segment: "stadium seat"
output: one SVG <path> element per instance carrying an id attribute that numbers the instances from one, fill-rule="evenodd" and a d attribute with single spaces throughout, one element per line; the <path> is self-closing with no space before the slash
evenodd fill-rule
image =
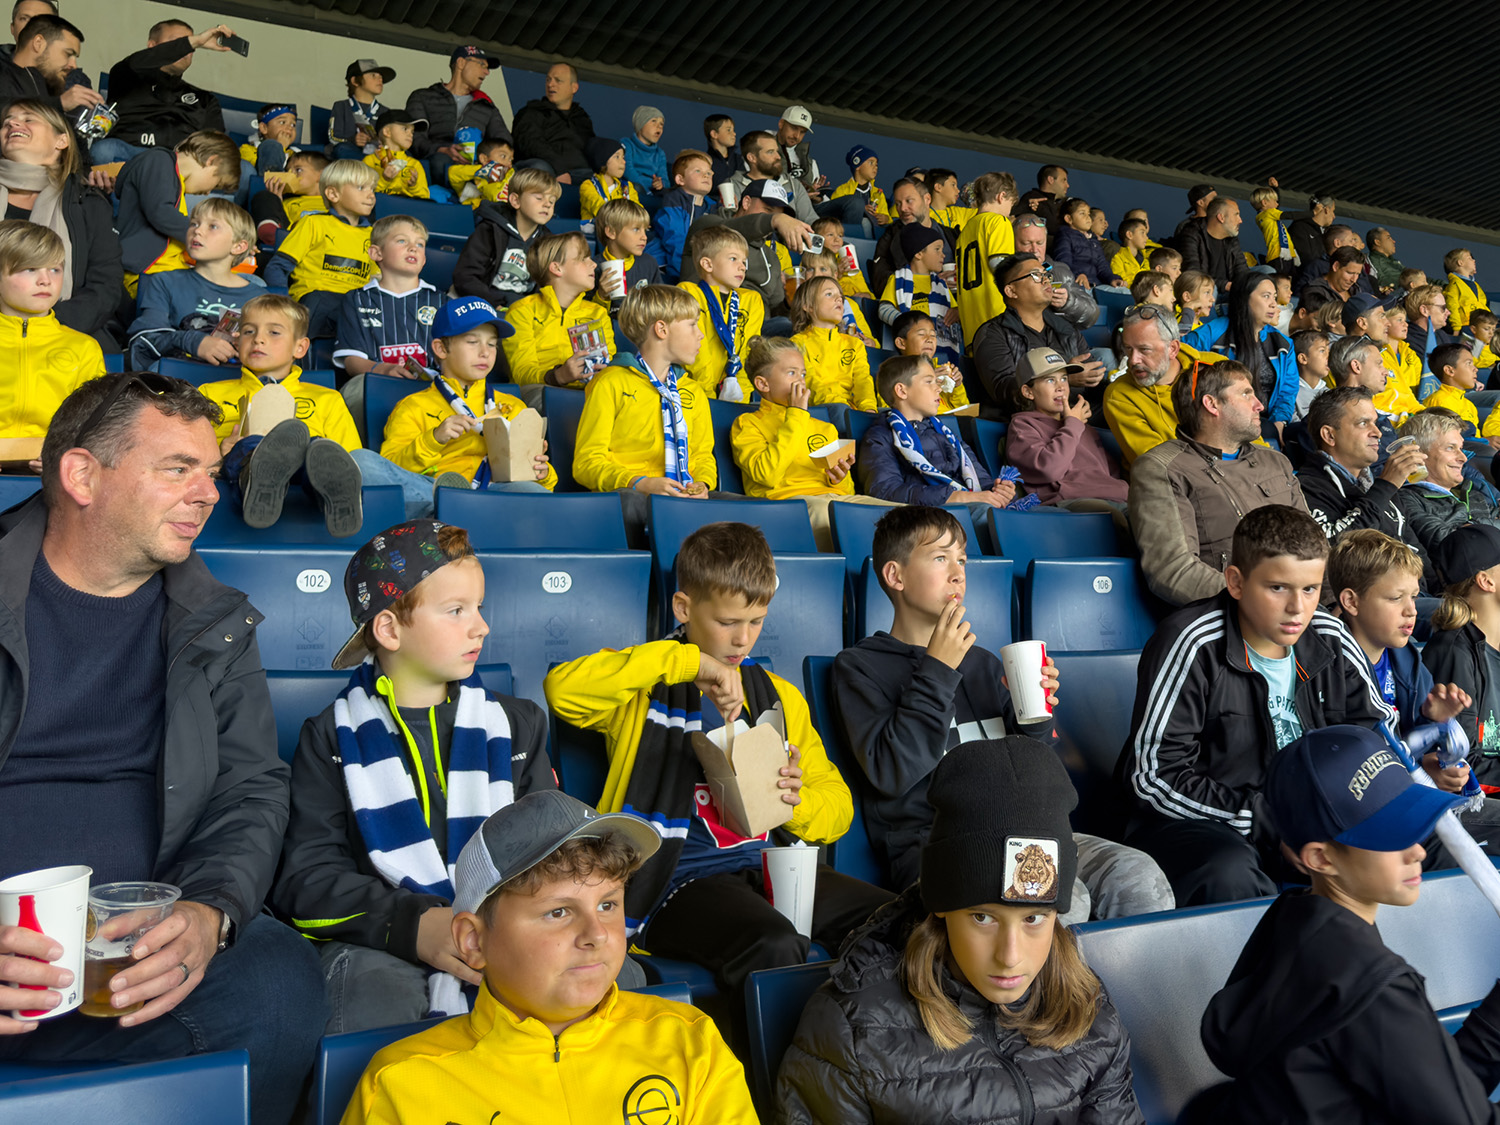
<path id="1" fill-rule="evenodd" d="M 1119 791 L 1113 779 L 1116 764 L 1130 731 L 1137 681 L 1138 650 L 1096 652 L 1049 652 L 1059 669 L 1061 703 L 1054 714 L 1055 746 L 1072 775 L 1081 802 L 1072 817 L 1076 830 L 1118 839 L 1125 826 Z"/>
<path id="2" fill-rule="evenodd" d="M 16 475 L 0 475 L 0 511 L 4 511 L 26 500 L 41 488 L 41 478 L 36 476 L 14 474 Z"/>
<path id="3" fill-rule="evenodd" d="M 243 1050 L 197 1055 L 168 1061 L 112 1067 L 12 1082 L 0 1081 L 0 1119 L 16 1122 L 150 1122 L 154 1125 L 180 1125 L 208 1121 L 221 1125 L 249 1125 L 249 1055 Z"/>
<path id="4" fill-rule="evenodd" d="M 465 240 L 474 230 L 474 210 L 466 204 L 438 203 L 432 201 L 377 193 L 373 218 L 377 220 L 392 215 L 408 215 L 423 223 L 429 234 L 429 243 L 445 239 Z"/>
<path id="5" fill-rule="evenodd" d="M 681 541 L 703 524 L 721 521 L 745 522 L 761 528 L 773 552 L 814 553 L 816 549 L 806 506 L 799 500 L 770 501 L 756 500 L 693 500 L 652 495 L 650 499 L 650 528 L 653 557 L 661 572 L 671 573 Z"/>
<path id="6" fill-rule="evenodd" d="M 573 474 L 576 434 L 584 403 L 584 391 L 575 389 L 546 387 L 543 392 L 543 412 L 547 420 L 548 457 L 557 473 L 556 492 L 576 492 L 585 490 L 575 482 Z"/>
<path id="7" fill-rule="evenodd" d="M 1112 515 L 1102 512 L 1077 513 L 1060 510 L 1013 511 L 1006 509 L 994 509 L 989 514 L 990 523 L 1000 554 L 1014 562 L 1018 574 L 1025 576 L 1033 559 L 1090 558 L 1120 556 L 1119 542 Z"/>
<path id="8" fill-rule="evenodd" d="M 1007 428 L 1006 423 L 969 416 L 961 416 L 957 420 L 960 433 L 992 477 L 998 477 L 1004 464 L 1003 444 Z M 947 419 L 950 424 L 955 420 Z"/>
<path id="9" fill-rule="evenodd" d="M 1072 928 L 1087 963 L 1102 981 L 1130 1037 L 1134 1088 L 1147 1125 L 1171 1125 L 1192 1096 L 1225 1077 L 1210 1062 L 1200 1040 L 1200 1021 L 1210 998 L 1224 985 L 1248 937 L 1272 900 L 1265 897 L 1224 906 L 1198 907 L 1132 918 L 1087 923 Z"/>
<path id="10" fill-rule="evenodd" d="M 966 568 L 965 615 L 981 645 L 993 651 L 1011 642 L 1012 636 L 1013 569 L 1011 560 L 981 556 L 970 558 Z M 894 620 L 893 606 L 880 584 L 871 559 L 866 559 L 856 591 L 854 639 L 867 637 L 878 631 L 889 630 Z"/>
<path id="11" fill-rule="evenodd" d="M 884 861 L 873 849 L 865 822 L 862 794 L 867 787 L 863 771 L 845 742 L 832 689 L 833 656 L 807 656 L 803 663 L 804 687 L 812 721 L 822 740 L 829 760 L 840 772 L 854 797 L 852 822 L 848 831 L 831 846 L 831 865 L 839 872 L 879 886 L 888 886 L 891 880 Z"/>
<path id="12" fill-rule="evenodd" d="M 1111 324 L 1097 324 L 1084 330 L 1083 334 L 1086 342 L 1090 348 L 1111 348 L 1115 327 Z"/>
<path id="13" fill-rule="evenodd" d="M 858 442 L 872 423 L 876 420 L 877 413 L 849 410 L 847 416 L 848 436 Z"/>
<path id="14" fill-rule="evenodd" d="M 362 489 L 363 522 L 359 531 L 350 537 L 336 538 L 329 535 L 321 510 L 299 485 L 289 486 L 281 517 L 270 528 L 254 529 L 243 522 L 239 497 L 234 487 L 220 483 L 220 498 L 197 541 L 198 546 L 258 548 L 289 545 L 336 546 L 343 551 L 345 561 L 354 550 L 378 532 L 405 520 L 405 505 L 401 489 L 396 485 L 366 486 Z M 341 577 L 344 564 L 340 563 L 336 574 Z"/>
<path id="15" fill-rule="evenodd" d="M 771 1120 L 774 1115 L 776 1079 L 782 1059 L 792 1042 L 804 1008 L 812 995 L 828 979 L 832 965 L 829 961 L 754 971 L 745 982 L 745 998 L 750 1051 L 751 1091 L 763 1120 Z"/>
<path id="16" fill-rule="evenodd" d="M 621 502 L 618 493 L 576 493 L 552 495 L 441 488 L 438 492 L 436 518 L 466 528 L 475 550 L 533 549 L 573 551 L 609 551 L 627 549 Z"/>
<path id="17" fill-rule="evenodd" d="M 448 236 L 433 236 L 426 247 L 426 262 L 420 278 L 431 284 L 442 294 L 446 294 L 452 285 L 453 273 L 463 249 L 465 240 Z M 468 210 L 467 205 L 461 205 L 463 210 Z"/>
<path id="18" fill-rule="evenodd" d="M 1100 315 L 1100 323 L 1111 327 L 1121 322 L 1125 310 L 1135 303 L 1129 291 L 1095 287 L 1091 292 L 1098 304 Z"/>
<path id="19" fill-rule="evenodd" d="M 1496 982 L 1496 965 L 1500 963 L 1500 925 L 1494 910 L 1476 886 L 1461 870 L 1424 873 L 1419 901 L 1406 908 L 1383 907 L 1375 920 L 1385 944 L 1408 961 L 1425 979 L 1428 1000 L 1437 1011 L 1476 1003 L 1484 998 Z"/>
<path id="20" fill-rule="evenodd" d="M 241 376 L 241 369 L 232 364 L 216 365 L 185 359 L 168 357 L 157 361 L 156 370 L 160 374 L 184 380 L 198 387 L 212 382 L 236 379 Z M 311 365 L 300 373 L 300 381 L 334 389 L 335 374 L 331 367 L 319 368 Z"/>
<path id="21" fill-rule="evenodd" d="M 742 474 L 734 459 L 731 436 L 735 420 L 742 414 L 758 410 L 758 403 L 733 403 L 718 399 L 710 399 L 709 403 L 713 428 L 715 461 L 718 467 L 718 491 L 744 493 Z M 824 421 L 832 421 L 830 404 L 810 405 L 809 413 Z"/>
<path id="22" fill-rule="evenodd" d="M 569 795 L 592 806 L 598 806 L 607 779 L 608 765 L 604 736 L 599 732 L 578 727 L 564 721 L 549 711 L 550 727 L 550 751 L 560 788 Z"/>
<path id="23" fill-rule="evenodd" d="M 126 369 L 124 353 L 107 353 L 104 357 L 104 364 L 106 373 L 123 373 Z"/>
<path id="24" fill-rule="evenodd" d="M 559 219 L 570 219 L 577 220 L 581 218 L 581 203 L 578 186 L 573 184 L 561 184 L 561 194 L 556 203 L 554 211 L 554 216 Z M 555 227 L 549 225 L 549 229 L 556 231 Z"/>
<path id="25" fill-rule="evenodd" d="M 863 569 L 864 560 L 873 555 L 873 541 L 876 524 L 893 509 L 885 506 L 834 501 L 829 507 L 830 526 L 836 550 L 844 556 L 847 572 L 851 583 L 857 581 Z M 966 507 L 955 506 L 949 511 L 960 523 L 966 533 L 969 553 L 977 555 L 976 533 L 970 512 Z"/>
<path id="26" fill-rule="evenodd" d="M 1029 589 L 1023 605 L 1021 637 L 1045 641 L 1049 648 L 1058 651 L 1141 649 L 1157 627 L 1136 559 L 1094 559 L 1036 559 L 1031 563 Z"/>

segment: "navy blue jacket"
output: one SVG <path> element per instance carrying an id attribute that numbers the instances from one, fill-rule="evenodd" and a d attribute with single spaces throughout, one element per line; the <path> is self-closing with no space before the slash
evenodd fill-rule
<path id="1" fill-rule="evenodd" d="M 1099 243 L 1071 227 L 1063 224 L 1058 230 L 1051 254 L 1057 261 L 1067 266 L 1072 275 L 1084 274 L 1092 286 L 1109 285 L 1113 277 L 1113 271 Z"/>
<path id="2" fill-rule="evenodd" d="M 652 233 L 645 250 L 659 263 L 663 280 L 674 284 L 681 278 L 681 260 L 685 251 L 688 231 L 697 219 L 718 207 L 709 197 L 701 203 L 695 204 L 691 195 L 681 188 L 675 188 L 663 195 L 661 206 L 652 219 Z"/>
<path id="3" fill-rule="evenodd" d="M 953 490 L 949 487 L 929 480 L 908 463 L 897 450 L 888 419 L 891 411 L 883 409 L 860 440 L 856 466 L 861 492 L 878 498 L 912 504 L 942 506 Z M 933 467 L 962 484 L 961 462 L 956 450 L 937 432 L 934 419 L 922 419 L 913 423 L 924 454 Z M 980 490 L 988 489 L 994 481 L 980 460 L 957 433 L 951 423 L 944 423 L 971 459 L 978 477 Z"/>

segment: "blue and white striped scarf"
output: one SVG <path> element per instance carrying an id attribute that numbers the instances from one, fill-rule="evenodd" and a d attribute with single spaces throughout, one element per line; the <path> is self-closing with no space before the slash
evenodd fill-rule
<path id="1" fill-rule="evenodd" d="M 930 274 L 930 289 L 927 295 L 927 313 L 935 322 L 939 345 L 962 354 L 963 346 L 962 334 L 944 322 L 952 306 L 952 295 L 940 275 Z M 896 271 L 893 276 L 896 305 L 903 312 L 911 310 L 916 296 L 915 292 L 914 275 L 910 267 L 906 266 Z"/>
<path id="2" fill-rule="evenodd" d="M 390 885 L 453 902 L 453 864 L 445 863 L 429 827 L 426 771 L 394 719 L 390 680 L 378 674 L 372 657 L 353 670 L 348 684 L 333 705 L 345 783 L 365 847 L 376 870 Z M 445 782 L 448 855 L 455 858 L 488 816 L 513 801 L 511 728 L 503 706 L 488 696 L 476 672 L 460 685 Z M 471 1010 L 473 990 L 448 973 L 433 971 L 428 979 L 429 1015 L 459 1015 Z M 402 757 L 411 752 L 414 760 L 407 764 Z"/>
<path id="3" fill-rule="evenodd" d="M 745 401 L 738 379 L 743 365 L 736 348 L 740 316 L 740 299 L 738 289 L 730 292 L 726 313 L 717 293 L 709 283 L 699 280 L 698 285 L 702 290 L 715 334 L 726 353 L 725 380 L 720 384 L 719 397 L 727 401 Z"/>
<path id="4" fill-rule="evenodd" d="M 664 476 L 681 484 L 692 484 L 687 437 L 687 429 L 678 382 L 678 368 L 669 364 L 665 382 L 653 372 L 643 357 L 638 357 L 639 365 L 660 397 L 664 438 Z"/>
<path id="5" fill-rule="evenodd" d="M 479 419 L 473 409 L 469 406 L 461 393 L 457 391 L 441 375 L 433 378 L 433 384 L 454 412 L 475 420 Z M 471 484 L 472 489 L 485 489 L 492 478 L 492 473 L 487 456 L 480 463 Z M 496 402 L 493 392 L 487 392 L 485 403 L 486 415 L 496 409 Z"/>
<path id="6" fill-rule="evenodd" d="M 960 458 L 962 482 L 956 481 L 933 466 L 922 451 L 920 438 L 912 422 L 895 409 L 886 409 L 887 420 L 894 437 L 896 450 L 903 459 L 932 483 L 949 485 L 955 491 L 980 491 L 979 477 L 973 462 L 956 436 L 937 418 L 931 419 L 933 426 Z"/>

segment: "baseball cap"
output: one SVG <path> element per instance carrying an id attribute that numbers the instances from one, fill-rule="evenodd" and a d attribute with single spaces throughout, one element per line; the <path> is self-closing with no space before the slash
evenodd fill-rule
<path id="1" fill-rule="evenodd" d="M 356 551 L 345 570 L 344 589 L 356 630 L 334 658 L 331 666 L 337 670 L 352 668 L 361 663 L 369 652 L 362 640 L 363 627 L 450 560 L 438 545 L 438 534 L 445 525 L 432 519 L 419 519 L 396 525 L 378 534 Z"/>
<path id="2" fill-rule="evenodd" d="M 1382 736 L 1363 726 L 1337 725 L 1307 732 L 1274 755 L 1267 774 L 1265 794 L 1281 838 L 1296 853 L 1308 842 L 1332 840 L 1348 846 L 1373 851 L 1401 851 L 1429 836 L 1443 813 L 1467 802 L 1468 798 L 1416 782 Z"/>
<path id="3" fill-rule="evenodd" d="M 475 912 L 500 885 L 536 866 L 570 840 L 580 838 L 606 839 L 618 835 L 626 839 L 646 859 L 660 847 L 660 837 L 648 821 L 629 813 L 602 813 L 557 789 L 533 792 L 491 814 L 463 847 L 455 864 L 453 912 Z"/>
<path id="4" fill-rule="evenodd" d="M 396 71 L 392 68 L 379 65 L 374 59 L 359 59 L 349 65 L 346 71 L 346 80 L 351 80 L 372 72 L 379 73 L 383 80 L 387 82 L 392 81 L 396 76 Z"/>
<path id="5" fill-rule="evenodd" d="M 490 55 L 481 48 L 474 45 L 463 45 L 455 48 L 450 55 L 450 64 L 465 59 L 483 59 L 492 70 L 500 66 L 500 59 Z"/>
<path id="6" fill-rule="evenodd" d="M 1352 331 L 1358 318 L 1367 315 L 1371 309 L 1388 307 L 1388 303 L 1370 294 L 1358 293 L 1351 296 L 1345 303 L 1342 313 L 1342 321 L 1346 330 Z"/>
<path id="7" fill-rule="evenodd" d="M 434 338 L 442 339 L 462 334 L 485 324 L 495 323 L 501 339 L 514 335 L 514 329 L 496 310 L 490 303 L 481 298 L 468 298 L 448 302 L 439 310 L 434 320 L 432 332 Z"/>
<path id="8" fill-rule="evenodd" d="M 1433 553 L 1434 560 L 1447 585 L 1464 582 L 1479 572 L 1500 565 L 1500 529 L 1484 524 L 1468 524 L 1457 528 L 1447 534 L 1437 545 Z"/>
<path id="9" fill-rule="evenodd" d="M 781 120 L 805 129 L 809 134 L 813 131 L 811 127 L 813 119 L 809 110 L 800 105 L 791 105 L 781 114 Z"/>
<path id="10" fill-rule="evenodd" d="M 1197 184 L 1188 189 L 1187 196 L 1190 208 L 1194 208 L 1202 200 L 1216 193 L 1216 188 L 1210 184 Z"/>
<path id="11" fill-rule="evenodd" d="M 1080 373 L 1085 369 L 1082 365 L 1069 362 L 1057 352 L 1049 348 L 1033 348 L 1026 353 L 1017 369 L 1017 378 L 1020 383 L 1028 383 L 1043 376 L 1059 372 L 1070 374 Z"/>
<path id="12" fill-rule="evenodd" d="M 373 124 L 376 129 L 387 125 L 398 124 L 408 124 L 425 129 L 428 124 L 428 119 L 414 117 L 403 109 L 395 108 L 387 108 L 376 119 Z"/>
<path id="13" fill-rule="evenodd" d="M 750 180 L 741 197 L 742 198 L 759 198 L 769 205 L 779 206 L 791 209 L 791 199 L 786 189 L 778 180 L 770 179 Z"/>

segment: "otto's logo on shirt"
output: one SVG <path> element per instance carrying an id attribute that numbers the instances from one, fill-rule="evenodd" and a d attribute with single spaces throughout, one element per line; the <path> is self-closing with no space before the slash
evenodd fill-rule
<path id="1" fill-rule="evenodd" d="M 676 1086 L 663 1075 L 653 1074 L 638 1079 L 627 1092 L 622 1103 L 622 1125 L 680 1125 L 681 1098 Z"/>

